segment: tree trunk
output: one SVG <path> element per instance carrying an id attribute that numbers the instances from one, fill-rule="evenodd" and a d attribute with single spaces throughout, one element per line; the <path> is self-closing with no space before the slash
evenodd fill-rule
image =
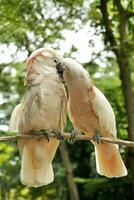
<path id="1" fill-rule="evenodd" d="M 119 43 L 115 40 L 117 40 L 113 32 L 111 27 L 111 23 L 109 19 L 108 9 L 107 5 L 108 1 L 106 0 L 100 0 L 100 9 L 102 14 L 104 26 L 106 31 L 105 34 L 107 40 L 110 44 L 114 53 L 115 53 L 118 65 L 119 66 L 120 76 L 122 86 L 122 90 L 124 98 L 125 105 L 127 117 L 128 125 L 128 134 L 129 140 L 133 140 L 134 142 L 134 95 L 132 87 L 131 75 L 129 65 L 129 54 L 128 50 L 126 29 L 127 13 L 128 13 L 123 7 L 120 0 L 112 1 L 114 2 L 117 8 L 119 16 L 119 30 L 120 38 Z M 132 200 L 134 197 L 134 149 L 130 149 L 128 155 L 129 159 L 129 166 L 132 174 L 133 194 Z"/>
<path id="2" fill-rule="evenodd" d="M 122 83 L 122 87 L 124 98 L 125 103 L 126 111 L 128 122 L 128 136 L 129 140 L 130 140 L 134 141 L 134 96 L 132 88 L 132 83 L 130 77 L 131 76 L 129 68 L 127 65 L 125 66 L 124 58 L 122 57 L 118 57 L 117 60 L 119 66 L 120 72 L 120 78 Z M 128 152 L 128 164 L 130 168 L 132 175 L 133 195 L 132 200 L 134 197 L 134 149 L 132 148 L 130 148 Z"/>
<path id="3" fill-rule="evenodd" d="M 123 61 L 121 56 L 121 58 L 117 58 L 120 70 L 120 78 L 122 83 L 122 87 L 125 103 L 126 111 L 128 122 L 128 127 L 129 139 L 134 141 L 134 96 L 132 88 L 132 83 L 130 77 L 130 71 L 128 66 L 125 66 L 124 58 Z"/>
<path id="4" fill-rule="evenodd" d="M 68 153 L 67 148 L 64 142 L 61 142 L 60 145 L 60 152 L 62 159 L 65 169 L 66 173 L 67 180 L 70 196 L 70 200 L 79 200 L 79 196 L 77 188 L 73 178 L 73 173 L 71 164 Z"/>

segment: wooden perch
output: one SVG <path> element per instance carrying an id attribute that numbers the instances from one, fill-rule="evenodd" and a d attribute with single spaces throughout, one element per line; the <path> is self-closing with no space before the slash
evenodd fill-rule
<path id="1" fill-rule="evenodd" d="M 0 142 L 5 141 L 15 141 L 21 139 L 25 139 L 38 138 L 36 137 L 42 138 L 46 136 L 42 135 L 37 135 L 37 133 L 35 134 L 31 134 L 31 133 L 29 134 L 22 135 L 18 136 L 20 135 L 10 136 L 1 136 L 0 138 Z M 100 141 L 102 142 L 115 143 L 113 144 L 123 145 L 129 147 L 133 147 L 134 149 L 134 142 L 130 141 L 123 140 L 119 139 L 110 138 L 106 137 L 100 137 Z M 83 140 L 91 140 L 93 141 L 94 139 L 86 135 L 80 134 L 79 133 L 76 137 L 76 140 L 80 141 Z M 71 139 L 71 133 L 62 133 L 63 138 L 69 140 L 67 139 Z M 55 134 L 53 133 L 49 133 L 49 137 L 52 138 L 56 138 Z"/>

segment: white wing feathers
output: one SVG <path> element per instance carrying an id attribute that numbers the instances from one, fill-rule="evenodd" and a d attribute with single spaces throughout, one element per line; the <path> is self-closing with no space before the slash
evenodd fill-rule
<path id="1" fill-rule="evenodd" d="M 18 131 L 18 125 L 21 113 L 22 105 L 23 104 L 18 104 L 14 109 L 11 115 L 9 126 L 9 131 Z"/>
<path id="2" fill-rule="evenodd" d="M 110 104 L 106 98 L 100 90 L 95 87 L 94 86 L 95 94 L 95 95 L 92 100 L 92 105 L 97 116 L 98 116 L 100 125 L 103 127 L 113 135 L 116 136 L 116 124 L 115 117 L 114 113 Z"/>

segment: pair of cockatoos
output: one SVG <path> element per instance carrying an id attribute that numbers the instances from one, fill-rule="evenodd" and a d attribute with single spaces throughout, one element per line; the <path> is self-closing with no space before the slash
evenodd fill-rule
<path id="1" fill-rule="evenodd" d="M 107 137 L 116 137 L 116 126 L 114 113 L 109 103 L 105 97 L 92 83 L 89 75 L 85 69 L 73 59 L 69 58 L 64 59 L 58 52 L 50 48 L 43 48 L 37 50 L 31 54 L 26 63 L 26 80 L 27 90 L 22 103 L 16 106 L 11 116 L 9 130 L 18 130 L 20 135 L 35 131 L 40 132 L 40 130 L 55 131 L 59 130 L 63 131 L 67 110 L 67 103 L 68 105 L 68 111 L 70 119 L 78 132 L 82 132 L 92 137 L 97 134 Z M 49 142 L 46 138 L 33 138 L 29 139 L 23 139 L 19 140 L 19 147 L 21 158 L 21 170 L 20 174 L 22 183 L 28 186 L 37 187 L 51 183 L 54 178 L 52 162 L 59 143 L 58 139 L 50 138 Z M 102 175 L 109 177 L 119 177 L 127 175 L 127 171 L 119 153 L 117 145 L 104 142 L 102 143 L 93 142 L 95 148 L 97 172 Z M 67 87 L 69 94 L 69 98 L 68 103 L 65 89 L 61 79 L 61 76 L 63 78 Z"/>

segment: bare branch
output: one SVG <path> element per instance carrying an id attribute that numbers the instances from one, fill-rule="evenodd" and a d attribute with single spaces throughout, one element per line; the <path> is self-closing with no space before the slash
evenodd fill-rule
<path id="1" fill-rule="evenodd" d="M 118 10 L 120 13 L 121 15 L 123 13 L 124 14 L 128 13 L 127 12 L 123 7 L 120 0 L 114 0 L 114 2 L 116 5 L 118 9 Z"/>
<path id="2" fill-rule="evenodd" d="M 126 24 L 127 16 L 127 12 L 123 7 L 120 0 L 116 0 L 114 1 L 119 13 L 119 23 L 120 21 L 119 26 L 120 39 L 122 50 L 123 52 L 124 45 L 123 44 L 125 40 L 126 34 Z"/>
<path id="3" fill-rule="evenodd" d="M 127 15 L 128 18 L 134 17 L 134 12 L 128 12 Z"/>
<path id="4" fill-rule="evenodd" d="M 128 10 L 127 10 L 122 6 L 121 1 L 122 0 L 114 0 L 114 3 L 117 7 L 120 14 L 120 15 L 124 15 L 125 18 L 129 18 L 134 16 L 134 12 L 132 12 Z"/>
<path id="5" fill-rule="evenodd" d="M 109 41 L 111 46 L 113 49 L 113 50 L 117 57 L 118 57 L 119 53 L 119 51 L 117 49 L 117 45 L 115 37 L 111 27 L 111 23 L 109 17 L 107 5 L 107 2 L 109 1 L 105 0 L 100 0 L 100 8 L 103 18 L 103 20 L 106 32 L 106 37 L 108 41 Z"/>
<path id="6" fill-rule="evenodd" d="M 1 136 L 0 138 L 0 142 L 9 141 L 16 141 L 22 139 L 40 138 L 42 138 L 46 137 L 46 136 L 42 134 L 43 135 L 26 134 L 24 135 L 8 136 Z M 133 147 L 134 149 L 134 142 L 132 141 L 128 141 L 119 139 L 104 137 L 100 137 L 100 142 L 105 142 L 112 143 L 120 145 L 123 145 L 129 147 Z M 94 141 L 95 140 L 91 137 L 86 135 L 80 134 L 79 133 L 76 137 L 76 140 L 81 141 L 86 141 L 90 140 Z M 62 133 L 63 138 L 67 140 L 71 138 L 71 133 Z M 52 138 L 56 138 L 56 137 L 55 133 L 49 133 L 49 137 Z"/>

